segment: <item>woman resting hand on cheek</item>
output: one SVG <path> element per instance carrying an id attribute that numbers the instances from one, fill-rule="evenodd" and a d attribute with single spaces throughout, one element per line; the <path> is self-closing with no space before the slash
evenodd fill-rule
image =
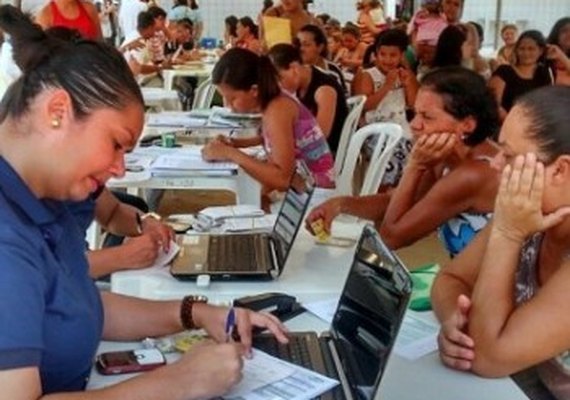
<path id="1" fill-rule="evenodd" d="M 556 398 L 568 399 L 570 395 L 570 361 L 567 356 L 570 345 L 570 318 L 565 307 L 570 301 L 570 173 L 570 141 L 567 134 L 570 129 L 570 87 L 549 87 L 537 90 L 522 97 L 507 116 L 501 131 L 499 141 L 502 150 L 495 160 L 495 166 L 503 171 L 496 201 L 493 220 L 464 251 L 439 273 L 432 290 L 432 300 L 437 317 L 442 323 L 439 341 L 441 359 L 448 366 L 490 377 L 506 376 L 537 364 L 540 378 Z"/>

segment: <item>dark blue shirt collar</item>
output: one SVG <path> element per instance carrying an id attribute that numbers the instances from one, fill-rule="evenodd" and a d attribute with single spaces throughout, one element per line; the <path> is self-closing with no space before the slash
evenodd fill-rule
<path id="1" fill-rule="evenodd" d="M 15 207 L 20 209 L 37 225 L 45 225 L 55 222 L 63 209 L 61 202 L 50 200 L 44 200 L 38 199 L 12 167 L 3 157 L 0 157 L 0 191 L 2 191 L 5 197 L 13 203 Z"/>

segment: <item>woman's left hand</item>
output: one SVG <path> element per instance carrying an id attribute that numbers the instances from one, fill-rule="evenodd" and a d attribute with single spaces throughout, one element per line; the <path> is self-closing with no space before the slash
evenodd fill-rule
<path id="1" fill-rule="evenodd" d="M 233 308 L 235 315 L 234 321 L 235 329 L 239 337 L 240 342 L 245 348 L 246 354 L 250 354 L 252 342 L 252 327 L 267 328 L 277 339 L 280 343 L 288 343 L 286 332 L 288 331 L 278 318 L 269 313 L 257 312 L 241 308 Z M 234 332 L 226 332 L 229 315 L 231 309 L 205 304 L 194 304 L 193 318 L 197 326 L 204 329 L 217 341 L 222 343 L 232 340 L 231 334 Z"/>
<path id="2" fill-rule="evenodd" d="M 229 155 L 230 151 L 234 149 L 233 147 L 228 145 L 224 140 L 215 139 L 209 143 L 204 146 L 202 150 L 202 157 L 207 161 L 222 161 L 231 160 Z"/>
<path id="3" fill-rule="evenodd" d="M 508 165 L 504 168 L 495 204 L 493 229 L 502 235 L 518 242 L 522 242 L 534 233 L 544 231 L 562 222 L 565 217 L 570 214 L 570 206 L 562 207 L 545 216 L 542 211 L 542 199 L 544 191 L 544 179 L 545 173 L 544 166 L 532 152 L 524 155 L 518 155 L 512 165 Z"/>

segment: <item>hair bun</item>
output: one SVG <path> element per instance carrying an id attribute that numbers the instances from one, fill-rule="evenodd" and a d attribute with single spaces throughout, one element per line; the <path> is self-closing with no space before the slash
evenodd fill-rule
<path id="1" fill-rule="evenodd" d="M 0 28 L 10 35 L 13 51 L 13 58 L 16 63 L 24 73 L 34 69 L 38 65 L 53 53 L 54 50 L 62 45 L 61 41 L 57 40 L 50 40 L 50 37 L 44 32 L 40 26 L 32 21 L 31 18 L 23 13 L 15 7 L 10 5 L 4 5 L 0 7 Z"/>

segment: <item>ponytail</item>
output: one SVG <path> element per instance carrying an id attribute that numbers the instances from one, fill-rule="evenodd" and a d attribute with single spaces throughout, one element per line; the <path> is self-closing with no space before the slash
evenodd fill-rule
<path id="1" fill-rule="evenodd" d="M 260 56 L 248 50 L 240 48 L 232 48 L 225 53 L 216 64 L 212 73 L 212 82 L 216 85 L 225 84 L 236 90 L 248 91 L 256 84 L 258 88 L 258 96 L 262 110 L 265 109 L 271 101 L 279 95 L 281 91 L 278 80 L 277 72 L 270 60 L 267 56 Z"/>

